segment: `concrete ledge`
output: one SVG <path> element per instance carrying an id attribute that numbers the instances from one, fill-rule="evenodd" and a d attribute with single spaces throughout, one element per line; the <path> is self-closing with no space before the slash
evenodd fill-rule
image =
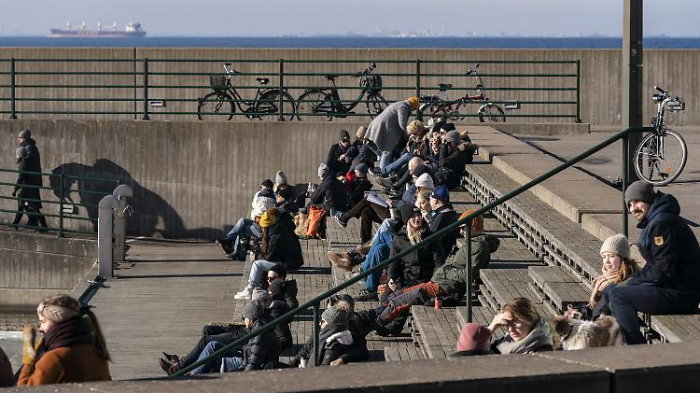
<path id="1" fill-rule="evenodd" d="M 590 123 L 515 123 L 507 122 L 505 123 L 499 123 L 489 124 L 494 128 L 505 133 L 512 134 L 543 135 L 560 135 L 583 134 L 590 133 Z"/>

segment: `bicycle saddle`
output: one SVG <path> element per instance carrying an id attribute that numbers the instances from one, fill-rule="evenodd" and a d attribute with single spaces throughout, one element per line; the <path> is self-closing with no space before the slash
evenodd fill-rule
<path id="1" fill-rule="evenodd" d="M 325 75 L 325 78 L 330 81 L 334 81 L 339 75 L 335 74 L 327 74 L 329 75 Z"/>
<path id="2" fill-rule="evenodd" d="M 444 84 L 440 83 L 439 86 L 439 90 L 441 91 L 445 91 L 451 88 L 452 88 L 452 84 Z"/>
<path id="3" fill-rule="evenodd" d="M 420 97 L 420 101 L 424 102 L 431 101 L 438 101 L 439 99 L 440 98 L 436 95 L 421 95 Z"/>
<path id="4" fill-rule="evenodd" d="M 267 85 L 269 82 L 269 78 L 263 78 L 257 77 L 256 80 L 262 85 Z"/>

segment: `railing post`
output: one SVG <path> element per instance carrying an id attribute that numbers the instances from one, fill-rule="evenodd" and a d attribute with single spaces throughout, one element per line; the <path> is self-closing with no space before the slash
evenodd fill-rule
<path id="1" fill-rule="evenodd" d="M 420 100 L 421 92 L 421 62 L 418 58 L 416 61 L 416 95 Z M 421 121 L 423 120 L 422 111 L 420 110 L 420 106 L 419 104 L 419 108 L 416 112 L 416 119 Z"/>
<path id="2" fill-rule="evenodd" d="M 284 60 L 280 58 L 279 63 L 279 114 L 278 121 L 284 121 L 284 106 L 283 108 L 284 95 L 282 94 L 284 90 Z"/>
<path id="3" fill-rule="evenodd" d="M 126 221 L 127 211 L 128 207 L 127 202 L 127 198 L 133 196 L 133 191 L 128 185 L 119 185 L 114 189 L 113 196 L 116 198 L 117 204 L 114 221 L 114 250 L 113 257 L 115 262 L 121 262 L 125 261 Z"/>
<path id="4" fill-rule="evenodd" d="M 320 324 L 320 309 L 319 311 L 320 304 L 316 302 L 313 306 L 313 346 L 314 348 L 312 356 L 313 356 L 312 362 L 314 367 L 319 365 L 319 346 Z"/>
<path id="5" fill-rule="evenodd" d="M 472 231 L 472 220 L 468 220 L 466 224 L 466 244 L 465 246 L 467 251 L 466 270 L 467 281 L 466 290 L 467 290 L 466 297 L 466 322 L 471 323 L 473 318 L 472 315 L 472 288 L 473 284 L 472 269 L 472 247 L 471 243 Z"/>
<path id="6" fill-rule="evenodd" d="M 580 109 L 581 105 L 580 101 L 581 83 L 581 64 L 580 60 L 576 60 L 576 64 L 576 118 L 575 123 L 582 123 Z"/>
<path id="7" fill-rule="evenodd" d="M 10 61 L 10 119 L 17 119 L 16 112 L 16 77 L 15 62 L 15 58 L 11 58 Z"/>
<path id="8" fill-rule="evenodd" d="M 117 199 L 112 195 L 107 195 L 99 202 L 98 229 L 98 275 L 106 279 L 113 279 L 113 216 L 114 210 L 117 206 Z"/>
<path id="9" fill-rule="evenodd" d="M 142 120 L 149 120 L 150 118 L 148 112 L 148 84 L 149 86 L 148 77 L 148 59 L 144 57 L 143 62 L 143 112 L 144 114 Z"/>
<path id="10" fill-rule="evenodd" d="M 626 204 L 625 197 L 625 192 L 628 186 L 629 179 L 628 178 L 629 152 L 628 135 L 627 133 L 622 139 L 622 202 L 623 206 L 622 215 L 622 224 L 623 234 L 628 238 L 628 208 Z"/>
<path id="11" fill-rule="evenodd" d="M 63 237 L 64 215 L 63 217 L 65 191 L 64 190 L 64 175 L 62 172 L 59 176 L 60 185 L 59 186 L 59 199 L 60 197 L 59 206 L 59 218 L 58 237 Z"/>

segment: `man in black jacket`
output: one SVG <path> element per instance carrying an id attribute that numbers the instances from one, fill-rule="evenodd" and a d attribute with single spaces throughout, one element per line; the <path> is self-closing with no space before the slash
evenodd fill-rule
<path id="1" fill-rule="evenodd" d="M 347 153 L 351 145 L 350 136 L 348 130 L 342 130 L 340 133 L 340 141 L 332 145 L 329 150 L 325 163 L 334 175 L 344 174 L 349 170 L 352 159 Z"/>
<path id="2" fill-rule="evenodd" d="M 19 174 L 12 196 L 18 196 L 18 210 L 12 225 L 18 225 L 22 215 L 22 211 L 26 212 L 28 216 L 28 221 L 27 225 L 35 227 L 40 226 L 44 228 L 40 231 L 46 231 L 47 225 L 45 217 L 40 210 L 42 206 L 40 192 L 40 188 L 43 184 L 41 172 L 41 164 L 40 155 L 34 139 L 32 139 L 30 130 L 24 129 L 19 133 L 18 138 L 19 146 L 22 150 L 18 157 L 18 164 Z"/>
<path id="3" fill-rule="evenodd" d="M 439 155 L 439 166 L 436 175 L 439 184 L 446 185 L 450 190 L 460 185 L 459 184 L 466 165 L 473 161 L 473 157 L 474 149 L 470 143 L 464 143 L 460 144 L 461 140 L 460 133 L 455 130 L 449 132 L 444 136 Z"/>
<path id="4" fill-rule="evenodd" d="M 638 240 L 638 248 L 646 263 L 642 270 L 634 274 L 627 280 L 619 284 L 610 284 L 603 292 L 620 327 L 626 344 L 640 344 L 646 342 L 640 330 L 637 312 L 652 314 L 680 314 L 691 313 L 697 310 L 700 299 L 700 247 L 696 238 L 686 222 L 680 216 L 680 207 L 677 200 L 671 195 L 659 191 L 655 193 L 651 184 L 642 181 L 638 181 L 631 184 L 625 192 L 625 200 L 630 212 L 640 224 L 636 226 L 642 230 Z"/>
<path id="5" fill-rule="evenodd" d="M 447 187 L 443 186 L 438 186 L 432 191 L 430 198 L 430 203 L 432 211 L 429 226 L 431 233 L 435 233 L 440 230 L 457 221 L 458 215 L 450 202 L 450 196 Z M 444 251 L 449 254 L 454 248 L 459 235 L 457 230 L 442 236 L 441 242 Z"/>

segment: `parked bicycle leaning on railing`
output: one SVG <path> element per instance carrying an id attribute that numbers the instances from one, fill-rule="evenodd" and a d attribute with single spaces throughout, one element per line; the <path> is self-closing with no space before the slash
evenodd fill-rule
<path id="1" fill-rule="evenodd" d="M 634 168 L 638 177 L 652 184 L 659 186 L 668 184 L 677 178 L 684 168 L 687 158 L 687 145 L 679 133 L 667 128 L 665 121 L 665 112 L 684 111 L 685 105 L 678 96 L 674 97 L 659 86 L 655 86 L 656 93 L 652 95 L 652 100 L 657 106 L 656 116 L 650 121 L 654 131 L 644 136 L 634 153 Z"/>
<path id="2" fill-rule="evenodd" d="M 376 67 L 376 63 L 373 63 L 363 71 L 355 74 L 354 76 L 359 79 L 359 83 L 361 90 L 357 98 L 345 106 L 341 98 L 335 82 L 336 78 L 341 75 L 335 74 L 331 74 L 325 75 L 325 78 L 332 83 L 333 87 L 323 88 L 315 88 L 306 90 L 297 100 L 296 114 L 299 120 L 325 116 L 330 121 L 335 117 L 344 118 L 349 115 L 354 114 L 353 109 L 360 104 L 364 102 L 366 109 L 366 113 L 372 118 L 383 111 L 388 106 L 387 102 L 380 94 L 383 84 L 381 76 L 371 74 Z"/>
<path id="3" fill-rule="evenodd" d="M 237 109 L 249 119 L 257 119 L 262 120 L 264 116 L 282 114 L 286 119 L 290 120 L 294 119 L 295 101 L 285 90 L 267 88 L 270 78 L 255 77 L 259 85 L 252 100 L 243 98 L 231 81 L 232 77 L 242 73 L 234 69 L 229 69 L 230 63 L 224 63 L 225 75 L 210 75 L 210 82 L 213 92 L 198 99 L 197 115 L 200 120 L 209 119 L 220 119 L 231 120 Z"/>

